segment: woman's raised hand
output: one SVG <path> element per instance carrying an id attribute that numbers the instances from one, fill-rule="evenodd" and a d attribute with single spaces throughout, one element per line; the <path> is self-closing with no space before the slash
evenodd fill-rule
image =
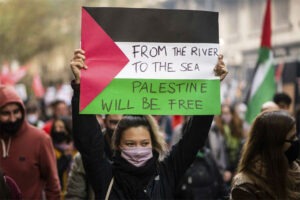
<path id="1" fill-rule="evenodd" d="M 225 78 L 228 73 L 228 70 L 223 60 L 223 56 L 221 53 L 218 57 L 218 61 L 214 69 L 215 75 L 220 77 L 221 82 L 224 78 Z"/>
<path id="2" fill-rule="evenodd" d="M 88 68 L 85 64 L 85 54 L 84 50 L 80 49 L 76 49 L 74 52 L 73 58 L 71 59 L 70 64 L 71 69 L 73 73 L 75 79 L 75 83 L 79 84 L 80 82 L 80 77 L 81 71 L 82 69 L 86 69 Z"/>

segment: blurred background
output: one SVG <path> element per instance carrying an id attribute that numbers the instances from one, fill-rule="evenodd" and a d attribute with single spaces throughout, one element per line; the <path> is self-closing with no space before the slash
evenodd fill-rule
<path id="1" fill-rule="evenodd" d="M 68 66 L 74 49 L 80 47 L 80 40 L 81 6 L 129 7 L 142 8 L 181 9 L 214 11 L 219 12 L 219 21 L 220 49 L 223 54 L 230 73 L 222 86 L 222 100 L 231 103 L 244 101 L 247 92 L 251 84 L 251 75 L 256 64 L 260 45 L 262 26 L 266 1 L 262 0 L 96 0 L 28 0 L 24 1 L 18 0 L 0 0 L 0 78 L 1 83 L 14 84 L 25 101 L 32 98 L 44 98 L 50 102 L 59 95 L 68 102 L 71 94 L 69 84 L 72 76 Z M 300 102 L 299 96 L 300 76 L 300 0 L 272 0 L 272 45 L 275 58 L 277 91 L 284 91 L 294 99 L 292 109 Z M 60 94 L 56 93 L 60 90 Z"/>

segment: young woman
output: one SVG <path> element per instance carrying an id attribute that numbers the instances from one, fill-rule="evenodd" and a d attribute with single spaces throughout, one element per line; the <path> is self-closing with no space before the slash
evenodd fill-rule
<path id="1" fill-rule="evenodd" d="M 208 138 L 208 142 L 214 158 L 223 177 L 225 184 L 229 194 L 231 186 L 231 182 L 239 161 L 241 149 L 246 135 L 247 129 L 248 128 L 244 121 L 242 120 L 234 109 L 234 105 L 232 106 L 226 103 L 221 105 L 221 115 L 215 117 L 213 122 L 211 128 Z"/>
<path id="2" fill-rule="evenodd" d="M 72 132 L 72 126 L 71 122 L 72 122 L 70 118 L 66 118 L 60 117 L 61 118 L 54 119 L 50 133 L 52 140 L 56 157 L 57 169 L 60 183 L 61 187 L 61 194 L 64 195 L 66 191 L 66 188 L 68 176 L 69 171 L 71 167 L 72 159 L 73 155 L 75 155 L 76 151 L 74 147 L 73 141 L 71 136 Z"/>
<path id="3" fill-rule="evenodd" d="M 280 110 L 273 111 L 268 111 L 264 112 L 257 117 L 254 122 L 251 129 L 242 153 L 238 168 L 238 173 L 234 178 L 231 193 L 231 199 L 235 200 L 244 199 L 300 199 L 300 170 L 299 163 L 296 159 L 299 153 L 299 140 L 296 134 L 295 120 L 287 112 Z"/>
<path id="4" fill-rule="evenodd" d="M 104 152 L 104 139 L 99 125 L 93 115 L 79 115 L 79 95 L 80 69 L 87 69 L 84 62 L 85 57 L 83 50 L 75 50 L 74 55 L 70 65 L 74 75 L 75 79 L 72 84 L 74 91 L 72 102 L 73 131 L 75 144 L 81 154 L 88 179 L 94 190 L 97 199 L 172 199 L 181 178 L 186 170 L 193 161 L 199 149 L 204 145 L 211 123 L 213 116 L 196 116 L 191 118 L 188 124 L 183 137 L 178 144 L 174 146 L 168 155 L 164 157 L 165 147 L 163 140 L 158 132 L 157 125 L 151 116 L 124 116 L 118 124 L 113 136 L 113 146 L 115 153 L 112 162 L 107 159 Z M 227 72 L 221 55 L 215 69 L 216 75 L 220 76 L 221 80 L 226 77 Z"/>

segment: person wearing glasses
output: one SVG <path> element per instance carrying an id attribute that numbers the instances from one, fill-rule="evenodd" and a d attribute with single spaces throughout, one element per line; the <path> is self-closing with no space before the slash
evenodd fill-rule
<path id="1" fill-rule="evenodd" d="M 237 173 L 234 177 L 230 195 L 232 200 L 249 199 L 300 199 L 300 173 L 299 160 L 297 160 L 299 152 L 299 139 L 296 134 L 296 127 L 295 120 L 288 112 L 276 109 L 278 110 L 268 110 L 258 115 L 253 124 L 246 142 L 243 148 L 241 157 L 239 163 Z"/>

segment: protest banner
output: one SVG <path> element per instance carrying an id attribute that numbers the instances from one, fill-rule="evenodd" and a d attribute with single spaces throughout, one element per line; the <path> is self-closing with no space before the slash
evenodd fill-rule
<path id="1" fill-rule="evenodd" d="M 180 10 L 146 9 L 122 8 L 108 8 L 82 7 L 82 21 L 81 44 L 86 56 L 86 65 L 90 68 L 82 71 L 81 79 L 80 114 L 143 114 L 166 115 L 193 115 L 220 114 L 220 79 L 214 76 L 213 68 L 216 66 L 219 49 L 218 20 L 218 12 Z"/>

